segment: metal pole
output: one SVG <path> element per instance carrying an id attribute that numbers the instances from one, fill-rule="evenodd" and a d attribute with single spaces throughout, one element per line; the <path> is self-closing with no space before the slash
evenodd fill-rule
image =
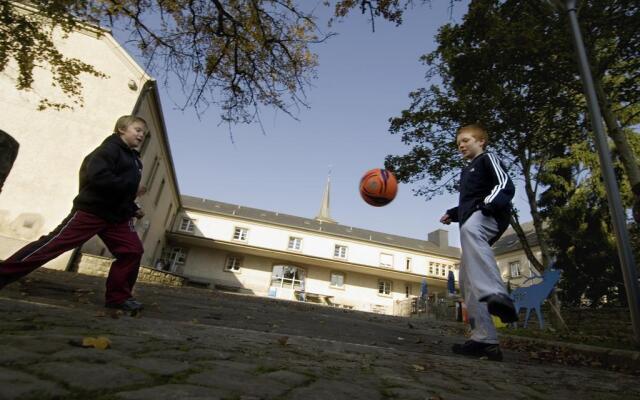
<path id="1" fill-rule="evenodd" d="M 596 144 L 599 155 L 602 174 L 605 185 L 614 231 L 617 239 L 618 250 L 630 311 L 633 330 L 636 344 L 640 344 L 640 293 L 638 289 L 638 281 L 636 268 L 626 225 L 626 218 L 622 204 L 618 185 L 615 176 L 607 139 L 602 122 L 602 118 L 587 57 L 577 16 L 576 0 L 565 0 L 565 5 L 569 18 L 575 47 L 578 58 L 578 64 L 587 101 L 590 117 L 595 133 Z"/>

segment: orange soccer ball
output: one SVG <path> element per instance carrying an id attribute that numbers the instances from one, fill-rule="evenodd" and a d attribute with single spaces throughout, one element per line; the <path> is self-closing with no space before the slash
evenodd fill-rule
<path id="1" fill-rule="evenodd" d="M 359 188 L 360 194 L 364 201 L 370 205 L 378 207 L 387 205 L 394 199 L 397 193 L 398 185 L 397 180 L 391 172 L 384 169 L 375 168 L 370 170 L 365 173 L 360 182 Z"/>

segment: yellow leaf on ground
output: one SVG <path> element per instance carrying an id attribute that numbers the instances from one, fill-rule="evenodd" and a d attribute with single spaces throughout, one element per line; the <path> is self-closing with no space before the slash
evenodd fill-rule
<path id="1" fill-rule="evenodd" d="M 90 347 L 98 349 L 103 350 L 107 349 L 111 347 L 111 342 L 109 338 L 102 336 L 97 337 L 84 337 L 82 343 L 82 347 Z"/>

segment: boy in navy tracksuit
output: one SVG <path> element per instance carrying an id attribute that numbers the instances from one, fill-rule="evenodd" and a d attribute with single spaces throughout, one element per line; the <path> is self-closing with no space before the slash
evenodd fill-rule
<path id="1" fill-rule="evenodd" d="M 459 205 L 447 211 L 439 221 L 446 224 L 457 221 L 460 225 L 460 236 L 462 255 L 460 270 L 460 286 L 466 304 L 473 336 L 466 343 L 453 345 L 454 353 L 477 357 L 486 357 L 495 361 L 501 361 L 502 357 L 491 315 L 499 316 L 503 322 L 515 322 L 518 318 L 512 301 L 508 295 L 503 283 L 491 246 L 505 231 L 509 223 L 511 204 L 515 189 L 503 165 L 494 154 L 483 151 L 489 139 L 487 133 L 480 125 L 468 125 L 461 128 L 458 132 L 456 140 L 458 147 L 463 156 L 470 163 L 461 171 Z"/>
<path id="2" fill-rule="evenodd" d="M 136 281 L 143 251 L 143 246 L 133 226 L 133 217 L 141 218 L 144 214 L 135 203 L 135 198 L 145 193 L 146 189 L 140 185 L 142 166 L 138 153 L 135 149 L 141 144 L 147 129 L 145 121 L 139 117 L 128 115 L 119 118 L 114 129 L 114 133 L 84 159 L 80 169 L 79 178 L 80 182 L 79 193 L 73 201 L 73 209 L 60 225 L 50 233 L 27 245 L 0 264 L 0 288 L 24 276 L 63 253 L 81 245 L 93 236 L 97 234 L 116 258 L 110 269 L 106 284 L 106 307 L 135 311 L 142 309 L 142 304 L 133 299 L 132 290 Z"/>

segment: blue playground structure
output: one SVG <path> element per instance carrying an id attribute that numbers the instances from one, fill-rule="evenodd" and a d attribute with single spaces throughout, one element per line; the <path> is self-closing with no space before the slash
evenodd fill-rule
<path id="1" fill-rule="evenodd" d="M 528 286 L 523 286 L 514 290 L 511 294 L 516 310 L 518 314 L 521 308 L 526 308 L 526 313 L 523 327 L 527 327 L 527 323 L 530 315 L 531 309 L 535 310 L 541 330 L 544 326 L 542 314 L 540 310 L 541 305 L 547 298 L 559 280 L 562 272 L 552 266 L 543 272 L 542 276 L 538 275 L 533 276 L 524 281 L 523 285 L 530 280 L 539 279 L 543 280 L 539 283 Z"/>

